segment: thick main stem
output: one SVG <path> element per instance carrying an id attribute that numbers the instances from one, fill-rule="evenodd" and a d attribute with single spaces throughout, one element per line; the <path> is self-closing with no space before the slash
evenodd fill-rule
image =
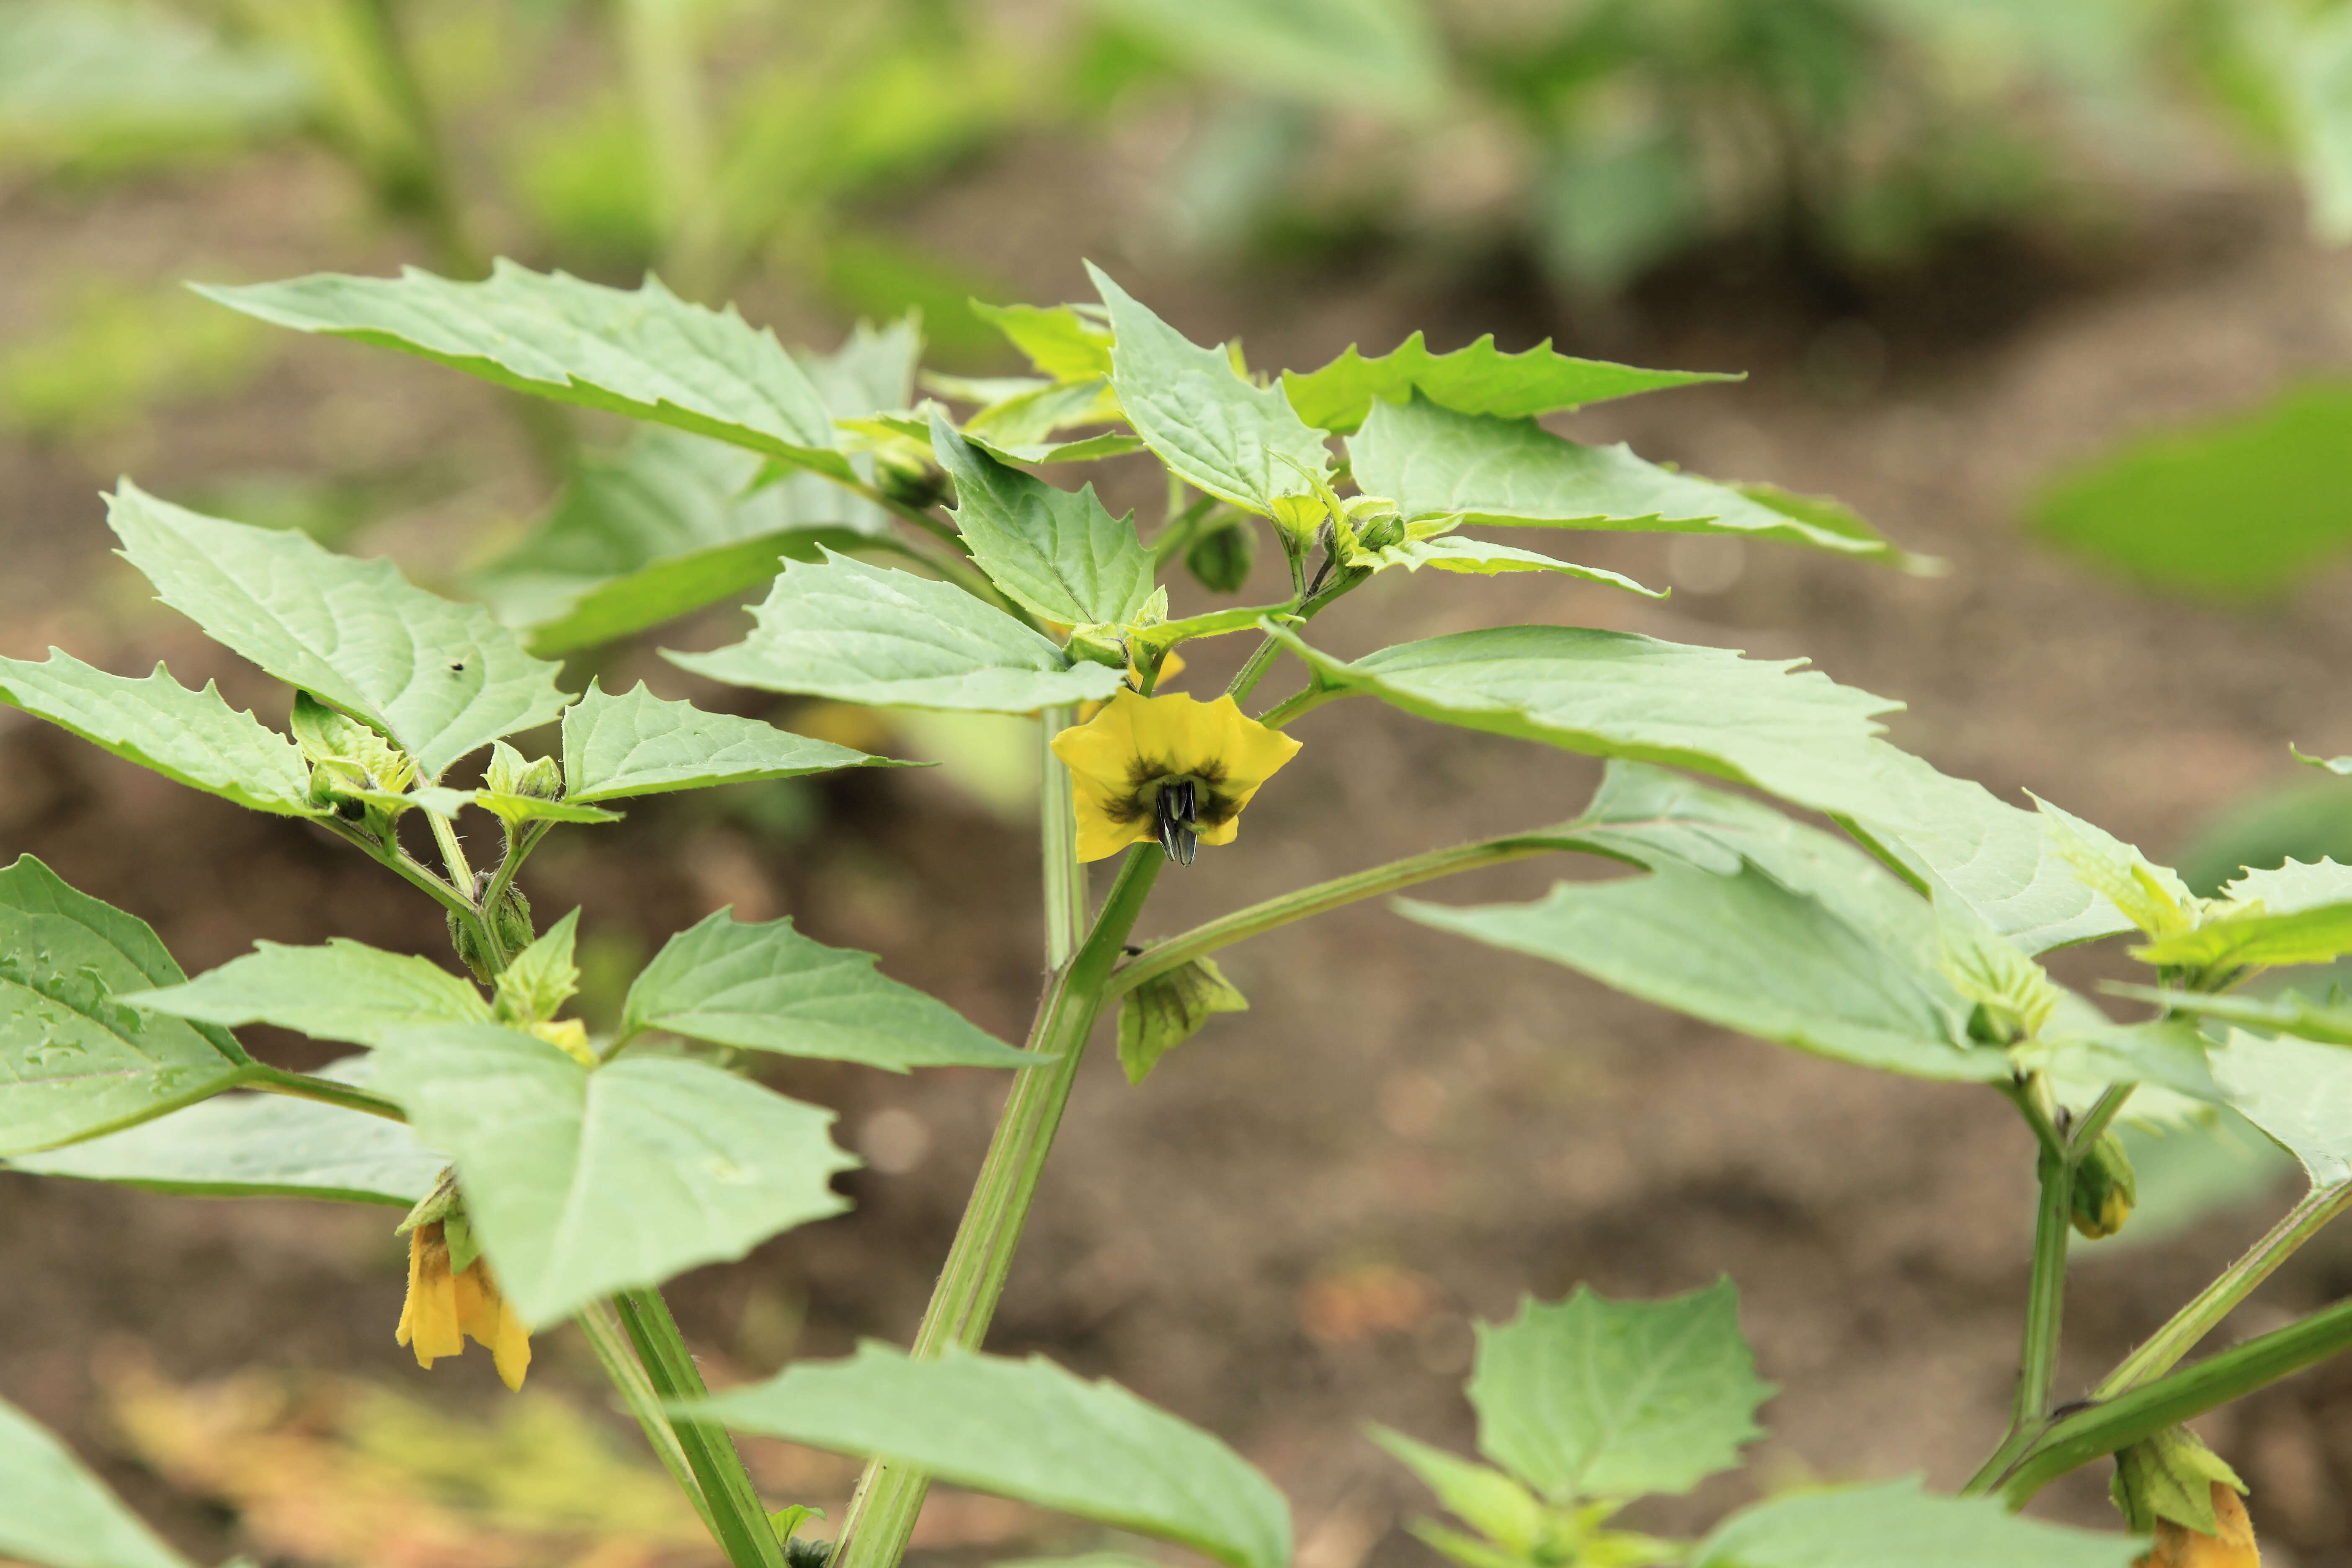
<path id="1" fill-rule="evenodd" d="M 995 1310 L 1050 1147 L 1082 1062 L 1084 1049 L 1108 994 L 1108 980 L 1165 859 L 1157 844 L 1132 847 L 1084 944 L 1055 976 L 1033 1027 L 1028 1048 L 1055 1059 L 1018 1074 L 912 1350 L 916 1359 L 937 1358 L 951 1347 L 978 1348 Z M 832 1568 L 895 1568 L 905 1551 L 929 1486 L 928 1474 L 877 1459 L 867 1466 L 844 1520 Z"/>
<path id="2" fill-rule="evenodd" d="M 2051 1408 L 2056 1378 L 2067 1254 L 2071 1234 L 2074 1167 L 2067 1159 L 2044 1151 L 2037 1164 L 2042 1191 L 2037 1210 L 2033 1256 L 2019 1377 L 2013 1401 L 2012 1430 L 2023 1430 L 2042 1418 Z"/>
<path id="3" fill-rule="evenodd" d="M 715 1536 L 733 1568 L 784 1568 L 783 1552 L 729 1435 L 718 1425 L 676 1417 L 669 1422 L 683 1457 L 699 1489 Z M 705 1399 L 709 1393 L 658 1289 L 646 1288 L 617 1293 L 611 1301 L 653 1387 L 667 1404 Z"/>

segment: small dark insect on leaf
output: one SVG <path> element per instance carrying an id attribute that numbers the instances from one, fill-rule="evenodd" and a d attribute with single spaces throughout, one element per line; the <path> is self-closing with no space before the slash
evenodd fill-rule
<path id="1" fill-rule="evenodd" d="M 449 669 L 454 673 L 462 673 L 466 667 L 466 662 L 463 658 L 450 662 Z"/>

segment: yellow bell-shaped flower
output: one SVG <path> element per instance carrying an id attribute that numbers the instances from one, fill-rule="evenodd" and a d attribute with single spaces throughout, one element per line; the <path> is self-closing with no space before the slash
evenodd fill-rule
<path id="1" fill-rule="evenodd" d="M 2157 1521 L 2153 1550 L 2136 1561 L 2142 1568 L 2260 1568 L 2261 1555 L 2246 1507 L 2233 1489 L 2219 1481 L 2210 1483 L 2210 1499 L 2219 1533 L 2210 1536 L 2166 1518 Z"/>
<path id="2" fill-rule="evenodd" d="M 429 1369 L 436 1358 L 461 1354 L 466 1335 L 490 1349 L 499 1375 L 509 1390 L 520 1391 L 531 1358 L 528 1330 L 499 1292 L 485 1258 L 476 1258 L 464 1270 L 454 1272 L 442 1222 L 419 1224 L 410 1234 L 411 1254 L 407 1297 L 396 1332 L 396 1343 L 411 1346 L 421 1366 Z"/>
<path id="3" fill-rule="evenodd" d="M 1071 771 L 1075 785 L 1078 858 L 1087 862 L 1112 856 L 1130 844 L 1159 841 L 1171 859 L 1190 864 L 1195 842 L 1230 844 L 1237 834 L 1237 817 L 1265 781 L 1299 750 L 1299 742 L 1242 714 L 1230 694 L 1203 704 L 1186 693 L 1145 697 L 1122 689 L 1090 721 L 1059 732 L 1052 748 Z"/>

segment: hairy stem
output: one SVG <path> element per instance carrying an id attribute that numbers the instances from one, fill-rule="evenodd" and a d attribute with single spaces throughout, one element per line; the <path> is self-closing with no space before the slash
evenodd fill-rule
<path id="1" fill-rule="evenodd" d="M 2129 1392 L 2051 1424 L 1998 1484 L 1999 1494 L 2011 1509 L 2021 1508 L 2040 1490 L 2062 1476 L 2169 1426 L 2178 1425 L 2352 1348 L 2352 1300 L 2345 1300 Z"/>
<path id="2" fill-rule="evenodd" d="M 2037 1173 L 2041 1185 L 2020 1371 L 2012 1406 L 2012 1430 L 2023 1430 L 2042 1418 L 2051 1407 L 2055 1383 L 2063 1312 L 2065 1268 L 2071 1233 L 2074 1166 L 2065 1159 L 2045 1152 L 2039 1158 Z"/>
<path id="3" fill-rule="evenodd" d="M 716 1540 L 719 1539 L 719 1528 L 678 1436 L 663 1408 L 662 1398 L 625 1336 L 614 1305 L 600 1300 L 582 1310 L 575 1319 L 596 1358 L 631 1415 L 637 1420 L 649 1444 Z"/>
<path id="4" fill-rule="evenodd" d="M 1334 909 L 1439 878 L 1554 851 L 1577 848 L 1573 826 L 1480 841 L 1392 862 L 1284 894 L 1233 912 L 1150 945 L 1111 975 L 1108 992 L 1114 996 L 1234 943 Z"/>
<path id="5" fill-rule="evenodd" d="M 714 1534 L 733 1568 L 784 1568 L 783 1553 L 733 1443 L 722 1426 L 704 1422 L 673 1418 L 670 1426 L 708 1506 Z M 653 1387 L 666 1403 L 705 1399 L 709 1393 L 657 1288 L 646 1288 L 616 1293 L 611 1303 Z"/>
<path id="6" fill-rule="evenodd" d="M 1083 946 L 1052 981 L 1031 1033 L 1029 1048 L 1054 1059 L 1019 1073 L 912 1349 L 916 1359 L 937 1358 L 952 1346 L 975 1349 L 982 1342 L 1003 1289 L 1045 1160 L 1081 1064 L 1086 1045 L 1108 994 L 1107 981 L 1166 858 L 1155 843 L 1131 847 Z M 903 1555 L 930 1481 L 924 1472 L 877 1459 L 864 1471 L 839 1534 L 832 1568 L 894 1568 Z"/>
<path id="7" fill-rule="evenodd" d="M 2312 1190 L 2276 1226 L 2114 1370 L 2094 1393 L 2095 1399 L 2112 1400 L 2168 1372 L 2314 1235 L 2352 1205 L 2352 1180 Z"/>

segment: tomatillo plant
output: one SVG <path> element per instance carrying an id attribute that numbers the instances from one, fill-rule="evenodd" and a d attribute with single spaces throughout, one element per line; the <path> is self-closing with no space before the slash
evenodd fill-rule
<path id="1" fill-rule="evenodd" d="M 1318 612 L 1381 573 L 1547 573 L 1647 594 L 1619 574 L 1487 536 L 1588 529 L 1736 535 L 1913 570 L 1914 560 L 1832 502 L 1645 463 L 1625 447 L 1580 446 L 1538 418 L 1591 402 L 1703 381 L 1490 342 L 1273 374 L 1186 339 L 1098 271 L 1093 303 L 986 309 L 1036 373 L 1007 382 L 929 381 L 919 399 L 913 327 L 862 328 L 830 355 L 789 352 L 736 314 L 501 264 L 489 279 L 309 278 L 207 292 L 285 327 L 401 349 L 530 395 L 628 416 L 641 424 L 625 450 L 581 460 L 541 528 L 474 584 L 497 612 L 415 587 L 387 563 L 185 510 L 124 482 L 110 514 L 130 563 L 165 601 L 284 686 L 284 729 L 159 669 L 139 679 L 51 656 L 0 662 L 0 699 L 189 786 L 343 840 L 447 916 L 457 963 L 339 940 L 254 952 L 190 979 L 137 917 L 80 894 L 29 856 L 0 873 L 0 1152 L 19 1171 L 207 1194 L 300 1194 L 406 1209 L 412 1270 L 405 1309 L 383 1325 L 428 1365 L 479 1341 L 509 1386 L 523 1378 L 531 1333 L 576 1324 L 737 1568 L 894 1568 L 935 1476 L 1191 1547 L 1231 1568 L 1285 1568 L 1293 1547 L 1287 1505 L 1263 1476 L 1217 1439 L 1108 1384 L 982 1351 L 1089 1037 L 1116 1009 L 1121 1061 L 1137 1082 L 1213 1016 L 1247 1005 L 1214 955 L 1246 938 L 1446 876 L 1539 854 L 1600 856 L 1632 874 L 1559 885 L 1531 903 L 1394 908 L 1434 930 L 1542 958 L 1689 1016 L 1864 1068 L 1937 1080 L 2013 1105 L 2032 1138 L 2041 1194 L 2009 1429 L 1958 1498 L 1907 1482 L 1784 1494 L 1736 1511 L 1697 1541 L 1664 1540 L 1616 1522 L 1625 1505 L 1737 1466 L 1770 1391 L 1741 1335 L 1730 1283 L 1654 1302 L 1613 1302 L 1584 1291 L 1486 1327 L 1468 1388 L 1480 1424 L 1479 1463 L 1379 1431 L 1457 1521 L 1414 1528 L 1463 1568 L 1802 1568 L 1932 1561 L 1948 1568 L 2122 1568 L 2145 1533 L 2086 1534 L 2012 1517 L 2042 1487 L 2116 1455 L 2116 1500 L 2128 1531 L 2154 1533 L 2156 1561 L 2237 1561 L 2253 1552 L 2234 1473 L 2180 1424 L 2352 1344 L 2351 1303 L 2182 1365 L 2262 1280 L 2352 1201 L 2352 1010 L 2332 998 L 2247 988 L 2266 972 L 2352 952 L 2352 871 L 2326 863 L 2252 872 L 2217 900 L 2089 823 L 1945 776 L 1880 738 L 1894 704 L 1796 663 L 1553 624 L 1440 635 L 1349 659 L 1309 639 Z M 638 796 L 887 764 L 887 760 L 636 689 L 570 686 L 551 657 L 630 634 L 768 582 L 743 640 L 667 657 L 718 681 L 845 703 L 1036 716 L 1047 976 L 1028 1038 L 1016 1049 L 878 971 L 870 958 L 719 910 L 668 941 L 632 984 L 608 1037 L 571 1016 L 577 910 L 542 927 L 519 879 L 554 832 L 594 828 Z M 664 1280 L 835 1211 L 830 1114 L 771 1092 L 735 1064 L 788 1054 L 904 1070 L 1002 1068 L 1011 1079 L 993 1140 L 912 1346 L 790 1366 L 777 1379 L 713 1397 L 660 1294 Z M 1130 943 L 1158 880 L 1203 847 L 1247 854 L 1238 820 L 1345 700 L 1610 760 L 1598 795 L 1577 819 L 1377 865 L 1141 944 Z M 2283 1222 L 2083 1398 L 2057 1386 L 2069 1237 L 2130 1223 L 2135 1175 L 2113 1129 L 2126 1118 L 2195 1131 L 2213 1106 L 2232 1106 L 2297 1154 L 2313 1191 Z M 178 1563 L 53 1439 L 0 1405 L 0 1553 L 80 1568 Z M 869 1462 L 830 1546 L 793 1541 L 798 1505 L 770 1513 L 727 1433 L 755 1432 Z M 2119 990 L 2151 1015 L 2122 1022 L 2058 984 L 2040 956 L 2134 931 L 2150 984 Z M 1040 471 L 1097 459 L 1156 462 L 1166 508 L 1150 532 Z M 1287 595 L 1178 617 L 1162 577 L 1244 586 L 1263 527 L 1285 557 Z M 248 1053 L 233 1030 L 263 1022 L 362 1049 L 318 1074 Z M 1222 693 L 1162 690 L 1202 638 L 1247 639 Z"/>

